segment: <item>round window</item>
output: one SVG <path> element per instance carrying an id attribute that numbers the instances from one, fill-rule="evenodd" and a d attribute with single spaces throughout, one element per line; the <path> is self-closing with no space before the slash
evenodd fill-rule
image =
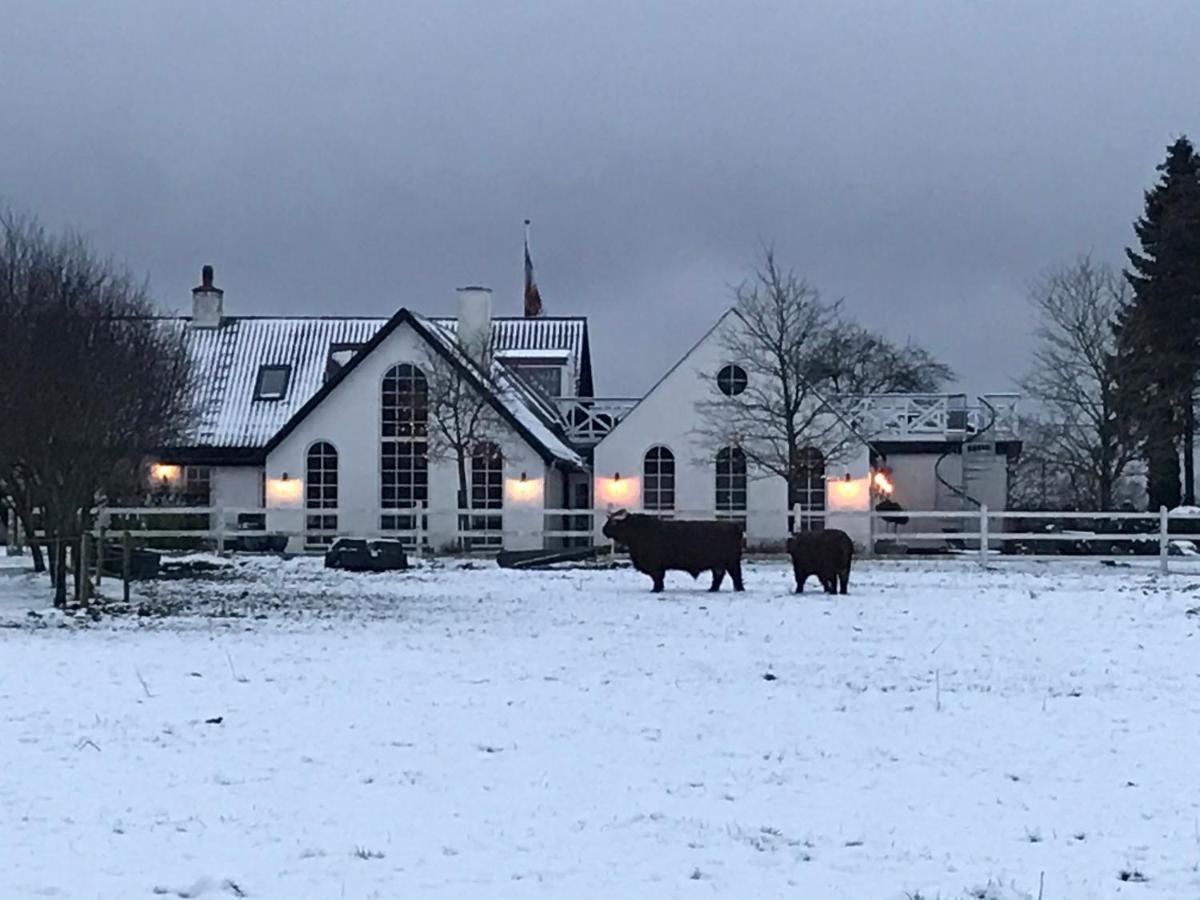
<path id="1" fill-rule="evenodd" d="M 721 392 L 728 396 L 735 396 L 742 393 L 746 389 L 748 380 L 745 370 L 736 364 L 728 364 L 719 370 L 717 377 L 717 383 Z"/>

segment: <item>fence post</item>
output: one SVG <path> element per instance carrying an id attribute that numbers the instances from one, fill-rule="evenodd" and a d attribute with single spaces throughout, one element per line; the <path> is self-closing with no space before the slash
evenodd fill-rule
<path id="1" fill-rule="evenodd" d="M 875 532 L 876 522 L 874 509 L 869 504 L 866 512 L 867 520 L 867 545 L 865 551 L 865 556 L 869 557 L 873 557 L 875 552 Z"/>
<path id="2" fill-rule="evenodd" d="M 1160 572 L 1164 574 L 1168 573 L 1169 539 L 1169 514 L 1166 505 L 1160 506 L 1159 541 L 1160 565 Z"/>
<path id="3" fill-rule="evenodd" d="M 102 583 L 102 573 L 105 550 L 105 527 L 103 518 L 101 518 L 98 528 L 97 539 L 95 573 L 96 577 L 95 583 L 98 589 Z"/>
<path id="4" fill-rule="evenodd" d="M 987 568 L 988 563 L 989 543 L 989 529 L 988 506 L 982 503 L 979 510 L 980 514 L 980 525 L 979 529 L 980 539 L 979 557 L 981 566 Z"/>
<path id="5" fill-rule="evenodd" d="M 130 601 L 130 578 L 131 556 L 131 533 L 127 530 L 123 532 L 122 541 L 122 569 L 123 591 L 123 601 L 127 606 Z"/>
<path id="6" fill-rule="evenodd" d="M 86 530 L 81 530 L 79 549 L 79 555 L 76 567 L 76 600 L 82 605 L 87 605 L 88 601 L 89 573 L 89 540 L 90 536 Z"/>
<path id="7" fill-rule="evenodd" d="M 421 502 L 417 504 L 414 525 L 415 525 L 414 538 L 414 553 L 417 559 L 423 559 L 424 527 L 424 506 Z"/>
<path id="8" fill-rule="evenodd" d="M 216 546 L 218 555 L 225 556 L 225 515 L 222 507 L 217 507 L 211 514 L 210 520 L 215 526 L 217 530 L 216 537 Z"/>

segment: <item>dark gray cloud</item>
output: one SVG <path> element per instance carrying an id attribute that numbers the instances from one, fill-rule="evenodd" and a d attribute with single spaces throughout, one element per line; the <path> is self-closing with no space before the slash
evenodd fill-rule
<path id="1" fill-rule="evenodd" d="M 468 2 L 132 2 L 60 4 L 7 0 L 0 32 L 0 196 L 54 225 L 75 224 L 104 250 L 149 273 L 163 303 L 182 308 L 202 262 L 213 262 L 234 312 L 386 314 L 401 304 L 436 313 L 451 311 L 455 285 L 490 283 L 501 313 L 520 310 L 522 218 L 534 218 L 534 259 L 548 312 L 591 315 L 599 391 L 625 395 L 642 391 L 718 316 L 763 241 L 854 314 L 901 340 L 912 335 L 953 363 L 969 390 L 1006 390 L 1024 363 L 1031 321 L 1023 297 L 1027 283 L 1048 266 L 1086 251 L 1118 262 L 1154 167 L 1178 132 L 1200 133 L 1195 56 L 1200 10 L 1193 2 L 822 3 Z"/>

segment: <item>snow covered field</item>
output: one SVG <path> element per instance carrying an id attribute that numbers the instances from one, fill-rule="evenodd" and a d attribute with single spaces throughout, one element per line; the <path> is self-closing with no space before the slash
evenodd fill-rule
<path id="1" fill-rule="evenodd" d="M 239 560 L 216 576 L 146 585 L 139 592 L 179 614 L 76 624 L 25 615 L 31 576 L 0 570 L 0 664 L 0 898 L 443 898 L 1037 898 L 1043 872 L 1045 899 L 1200 896 L 1200 622 L 1200 578 L 1065 562 L 981 571 L 971 564 L 865 563 L 855 570 L 849 597 L 794 596 L 783 564 L 751 564 L 745 594 L 710 594 L 675 574 L 661 599 L 648 593 L 649 580 L 626 569 L 518 573 L 447 566 L 392 576 L 326 574 L 317 560 Z"/>

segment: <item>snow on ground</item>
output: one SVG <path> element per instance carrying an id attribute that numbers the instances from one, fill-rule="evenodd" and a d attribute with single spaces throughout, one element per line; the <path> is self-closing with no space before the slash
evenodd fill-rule
<path id="1" fill-rule="evenodd" d="M 684 576 L 670 576 L 663 597 L 648 594 L 649 580 L 627 569 L 505 573 L 493 567 L 430 566 L 399 575 L 326 574 L 317 560 L 241 559 L 214 573 L 137 587 L 147 607 L 176 613 L 82 623 L 23 611 L 46 586 L 7 566 L 0 575 L 0 721 L 0 896 L 126 899 L 142 897 L 435 898 L 1027 898 L 1062 900 L 1103 897 L 1179 898 L 1200 896 L 1200 642 L 1196 636 L 1200 578 L 1064 561 L 980 570 L 969 563 L 873 563 L 856 568 L 849 597 L 793 596 L 783 564 L 750 564 L 745 594 L 708 594 Z"/>

